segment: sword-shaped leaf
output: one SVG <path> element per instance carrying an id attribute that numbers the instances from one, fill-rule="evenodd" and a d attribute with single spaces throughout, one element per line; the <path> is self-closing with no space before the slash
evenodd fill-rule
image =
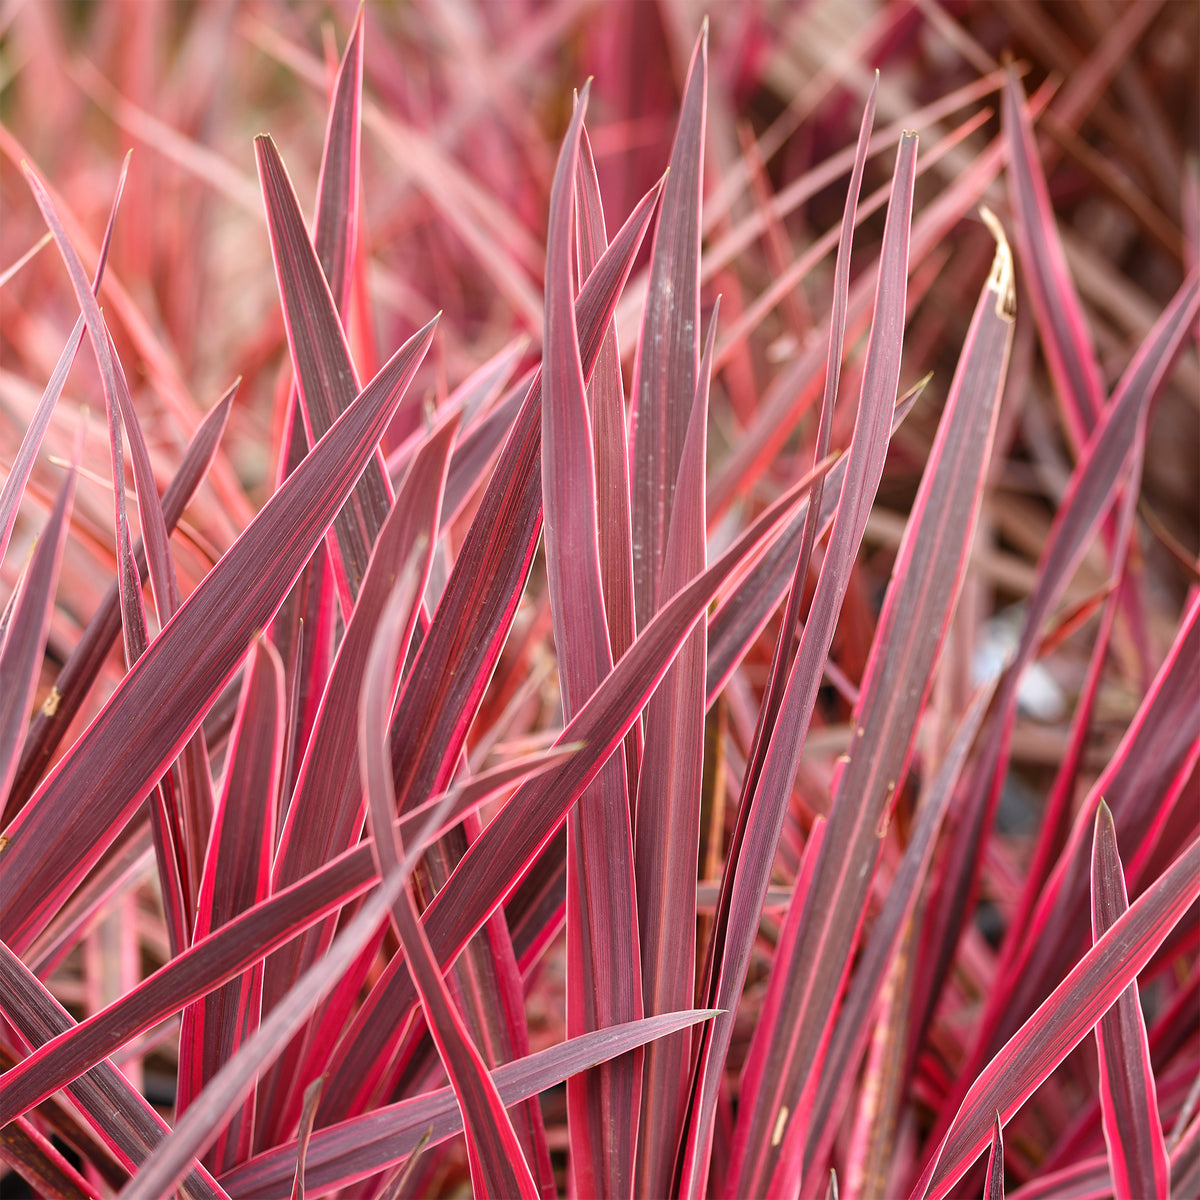
<path id="1" fill-rule="evenodd" d="M 1138 984 L 1134 978 L 1095 1027 L 1099 1064 L 1100 1099 L 1115 1200 L 1135 1200 L 1139 1197 L 1166 1196 L 1170 1193 L 1171 1174 L 1160 1116 L 1145 1020 L 1141 1007 Z M 1092 912 L 1093 940 L 1098 940 L 1129 907 L 1112 813 L 1102 799 L 1096 814 L 1092 861 Z"/>

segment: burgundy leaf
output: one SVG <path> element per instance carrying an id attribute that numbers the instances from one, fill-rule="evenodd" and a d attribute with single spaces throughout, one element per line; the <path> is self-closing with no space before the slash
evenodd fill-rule
<path id="1" fill-rule="evenodd" d="M 279 154 L 269 136 L 258 136 L 255 144 L 280 294 L 283 303 L 287 333 L 310 442 L 321 439 L 360 390 L 333 294 L 303 221 L 299 204 Z M 375 538 L 392 503 L 392 491 L 380 452 L 374 447 L 348 502 L 335 519 L 331 555 L 344 615 L 348 615 L 357 596 Z"/>
<path id="2" fill-rule="evenodd" d="M 340 66 L 327 124 L 318 189 L 313 245 L 340 315 L 347 316 L 357 239 L 363 31 L 363 12 L 361 8 Z M 288 761 L 283 774 L 282 797 L 292 795 L 299 756 L 296 748 L 307 744 L 331 654 L 333 607 L 331 581 L 325 570 L 327 558 L 318 555 L 309 564 L 278 612 L 270 632 L 285 666 L 295 714 L 288 719 Z M 309 451 L 299 396 L 294 379 L 281 440 L 280 483 Z"/>
<path id="3" fill-rule="evenodd" d="M 22 1118 L 0 1131 L 0 1158 L 36 1190 L 34 1194 L 62 1200 L 100 1200 L 101 1193 L 81 1175 L 40 1131 L 30 1122 Z"/>
<path id="4" fill-rule="evenodd" d="M 359 171 L 364 33 L 364 9 L 360 7 L 338 71 L 326 129 L 318 186 L 318 198 L 313 242 L 321 268 L 339 313 L 344 315 L 348 308 L 353 264 L 357 243 L 360 175 Z"/>
<path id="5" fill-rule="evenodd" d="M 354 845 L 363 830 L 364 804 L 357 768 L 357 700 L 372 637 L 396 575 L 420 537 L 427 547 L 417 585 L 423 590 L 428 577 L 449 456 L 458 423 L 453 420 L 435 431 L 419 452 L 378 538 L 356 603 L 334 661 L 286 815 L 272 870 L 273 890 L 285 889 Z M 270 1011 L 303 970 L 312 964 L 334 936 L 331 922 L 293 941 L 268 959 L 263 984 L 264 1011 Z M 273 1071 L 260 1090 L 268 1102 L 273 1086 L 281 1082 L 294 1089 L 296 1079 L 277 1080 Z M 290 1054 L 282 1058 L 276 1072 L 291 1062 Z"/>
<path id="6" fill-rule="evenodd" d="M 54 703 L 45 705 L 34 718 L 27 736 L 2 823 L 7 825 L 29 797 L 83 701 L 121 629 L 119 582 L 113 582 L 55 681 L 51 694 Z M 238 384 L 232 386 L 205 417 L 188 448 L 176 474 L 162 497 L 163 516 L 168 532 L 172 531 L 206 472 L 219 443 Z M 139 573 L 146 571 L 145 547 L 140 540 L 134 547 L 134 557 Z"/>
<path id="7" fill-rule="evenodd" d="M 661 577 L 676 482 L 695 386 L 700 340 L 700 230 L 707 89 L 707 20 L 692 54 L 663 197 L 663 206 L 653 243 L 645 314 L 638 343 L 632 416 L 633 470 L 631 483 L 634 586 L 638 630 L 642 629 L 666 597 Z"/>
<path id="8" fill-rule="evenodd" d="M 57 577 L 69 525 L 76 484 L 79 454 L 82 447 L 82 434 L 77 438 L 74 458 L 50 516 L 38 539 L 31 558 L 21 576 L 0 646 L 0 798 L 6 797 L 17 766 L 17 751 L 27 723 L 30 705 L 36 686 L 54 604 Z"/>
<path id="9" fill-rule="evenodd" d="M 619 659 L 631 644 L 635 632 L 630 504 L 630 468 L 626 429 L 624 387 L 615 322 L 605 335 L 587 392 L 595 462 L 600 569 L 605 611 L 613 660 Z M 576 237 L 581 279 L 587 278 L 608 246 L 601 193 L 586 128 L 582 129 L 576 195 Z M 635 784 L 637 757 L 627 764 L 631 780 Z M 627 761 L 636 744 L 626 746 Z"/>
<path id="10" fill-rule="evenodd" d="M 775 1170 L 776 1182 L 798 1166 L 807 1132 L 805 1124 L 819 1075 L 820 1047 L 828 1038 L 840 988 L 853 957 L 863 912 L 895 796 L 906 774 L 919 714 L 923 711 L 935 663 L 964 578 L 979 510 L 1012 336 L 1014 296 L 1011 255 L 998 223 L 993 223 L 997 246 L 993 269 L 982 290 L 893 572 L 856 705 L 848 759 L 835 786 L 828 832 L 816 868 L 815 891 L 824 901 L 801 932 L 796 954 L 787 965 L 787 1014 L 780 1023 L 781 1038 L 768 1056 L 772 1071 L 738 1121 L 730 1176 L 739 1195 L 763 1191 Z M 781 1108 L 790 1114 L 786 1128 L 777 1128 Z"/>
<path id="11" fill-rule="evenodd" d="M 843 1113 L 852 1096 L 859 1061 L 872 1032 L 870 1016 L 896 955 L 900 952 L 904 930 L 913 914 L 932 859 L 935 841 L 976 736 L 995 691 L 995 682 L 979 689 L 962 721 L 926 795 L 922 796 L 916 822 L 898 870 L 857 965 L 824 1059 L 808 1127 L 800 1177 L 807 1179 L 813 1166 L 824 1162 Z"/>
<path id="12" fill-rule="evenodd" d="M 541 526 L 540 432 L 541 428 L 541 377 L 534 379 L 457 556 L 453 570 L 399 701 L 393 723 L 393 769 L 401 812 L 441 789 L 452 771 L 512 621 L 531 566 Z M 657 185 L 634 210 L 580 291 L 576 311 L 584 370 L 593 365 L 620 291 L 657 199 Z M 371 1019 L 375 999 L 369 999 L 336 1053 L 317 1120 L 322 1125 L 350 1114 L 358 1096 L 371 1089 L 388 1064 L 389 1054 L 384 1048 L 396 1032 L 393 1024 Z M 435 849 L 449 857 L 452 848 L 440 842 Z M 372 995 L 379 999 L 386 975 Z"/>
<path id="13" fill-rule="evenodd" d="M 647 706 L 644 753 L 637 792 L 635 860 L 642 961 L 642 986 L 646 1012 L 653 1014 L 679 1010 L 691 1002 L 694 992 L 696 946 L 695 942 L 696 866 L 699 850 L 704 750 L 706 623 L 703 617 L 693 630 Z M 709 390 L 719 302 L 711 317 L 680 463 L 662 569 L 662 589 L 671 595 L 705 570 L 705 479 Z M 685 1117 L 691 1044 L 687 1032 L 652 1044 L 646 1051 L 635 1195 L 666 1195 Z"/>
<path id="14" fill-rule="evenodd" d="M 1134 1200 L 1138 1197 L 1169 1195 L 1171 1174 L 1160 1117 L 1153 1069 L 1138 986 L 1134 978 L 1095 1027 L 1099 1064 L 1100 1099 L 1115 1200 Z M 1129 907 L 1112 813 L 1102 799 L 1096 813 L 1092 863 L 1092 912 L 1093 940 L 1098 940 Z"/>
<path id="15" fill-rule="evenodd" d="M 589 89 L 584 87 L 560 153 L 551 196 L 547 243 L 542 418 L 542 478 L 547 576 L 565 722 L 570 720 L 613 667 L 600 571 L 595 461 L 571 286 L 571 227 L 580 138 Z M 623 751 L 617 748 L 568 819 L 567 951 L 567 1030 L 570 1037 L 641 1017 L 642 1003 L 628 782 Z M 567 1096 L 573 1177 L 581 1195 L 631 1195 L 641 1081 L 641 1059 L 632 1054 L 567 1081 Z"/>
<path id="16" fill-rule="evenodd" d="M 1002 1124 L 997 1112 L 992 1137 L 984 1196 L 984 1200 L 1004 1200 L 1005 1193 L 1004 1184 L 1003 1137 Z"/>
<path id="17" fill-rule="evenodd" d="M 215 989 L 378 882 L 368 840 L 237 917 L 206 938 L 199 939 L 129 993 L 78 1025 L 68 1024 L 55 1037 L 0 1076 L 0 1126 L 63 1087 L 135 1037 Z M 432 799 L 429 805 L 400 820 L 404 830 L 416 831 L 427 822 L 429 809 L 450 800 L 442 820 L 456 823 L 465 808 L 479 805 L 522 778 L 557 769 L 574 751 L 511 763 L 493 772 L 479 775 L 463 787 Z"/>
<path id="18" fill-rule="evenodd" d="M 207 1148 L 252 1088 L 258 1073 L 282 1048 L 330 990 L 370 938 L 403 887 L 403 876 L 398 872 L 383 880 L 378 890 L 369 896 L 355 917 L 336 938 L 326 957 L 304 974 L 290 992 L 208 1084 L 135 1175 L 118 1200 L 161 1200 L 187 1172 L 195 1156 Z"/>
<path id="19" fill-rule="evenodd" d="M 1002 109 L 1005 135 L 1009 144 L 1009 189 L 1015 217 L 1018 250 L 1038 329 L 1068 427 L 1076 446 L 1083 447 L 1099 420 L 1104 401 L 1103 385 L 1081 305 L 1073 285 L 1057 233 L 1047 186 L 1038 158 L 1036 142 L 1020 84 L 1011 69 L 1004 89 Z"/>
<path id="20" fill-rule="evenodd" d="M 954 835 L 955 849 L 947 856 L 948 869 L 934 897 L 931 915 L 934 929 L 929 940 L 931 963 L 922 968 L 916 1009 L 927 1013 L 935 1003 L 966 914 L 974 908 L 970 900 L 985 832 L 992 826 L 1015 716 L 1017 680 L 1037 648 L 1044 622 L 1084 554 L 1105 513 L 1111 508 L 1126 465 L 1143 444 L 1148 407 L 1166 382 L 1190 326 L 1200 308 L 1200 274 L 1196 272 L 1184 283 L 1126 370 L 1084 451 L 1055 517 L 1039 562 L 1037 584 L 1027 604 L 1026 623 L 1019 645 L 1001 683 L 989 732 L 966 784 Z M 1014 1021 L 1030 1011 L 1031 1004 L 1009 1003 Z M 1035 981 L 1027 971 L 1020 986 L 1024 989 Z M 1036 939 L 1026 940 L 1031 950 L 1037 948 Z M 917 1027 L 923 1027 L 927 1018 L 917 1018 Z M 1044 991 L 1030 993 L 1034 1002 Z"/>
<path id="21" fill-rule="evenodd" d="M 538 783 L 522 787 L 475 841 L 448 883 L 433 900 L 425 914 L 426 932 L 442 966 L 452 961 L 471 936 L 504 899 L 550 839 L 570 808 L 632 725 L 678 649 L 722 582 L 772 533 L 778 533 L 801 495 L 811 486 L 811 476 L 799 482 L 765 512 L 720 559 L 665 606 L 563 732 L 559 743 L 582 742 L 583 746 L 570 761 Z M 387 1012 L 392 1023 L 416 1001 L 402 958 L 394 958 L 362 1007 L 335 1056 L 334 1073 L 344 1076 L 347 1089 L 379 1069 L 378 1057 L 388 1035 L 378 1014 Z"/>
<path id="22" fill-rule="evenodd" d="M 274 824 L 283 748 L 284 710 L 282 664 L 273 646 L 260 637 L 246 664 L 233 735 L 227 752 L 224 778 L 200 886 L 195 937 L 204 937 L 264 900 L 270 891 L 270 864 L 275 842 Z M 185 1011 L 181 1030 L 176 1115 L 182 1112 L 259 1023 L 262 993 L 262 965 L 253 967 Z M 253 1103 L 234 1115 L 205 1160 L 217 1175 L 248 1156 L 253 1121 Z"/>
<path id="23" fill-rule="evenodd" d="M 101 1062 L 92 1072 L 67 1086 L 68 1095 L 97 1135 L 130 1173 L 136 1170 L 169 1132 L 166 1123 L 110 1062 Z M 9 948 L 5 941 L 0 940 L 0 1010 L 26 1045 L 35 1047 L 70 1029 L 74 1023 L 66 1011 Z M 226 1194 L 203 1168 L 196 1164 L 179 1189 L 188 1200 L 218 1200 Z"/>

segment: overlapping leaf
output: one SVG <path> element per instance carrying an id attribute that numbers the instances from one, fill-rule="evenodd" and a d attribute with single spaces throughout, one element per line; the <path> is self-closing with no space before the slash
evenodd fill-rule
<path id="1" fill-rule="evenodd" d="M 193 733 L 246 652 L 256 631 L 265 625 L 319 541 L 371 454 L 432 337 L 432 324 L 403 346 L 263 509 L 183 605 L 116 690 L 104 708 L 10 826 L 0 874 L 0 909 L 14 916 L 6 933 L 13 949 L 26 947 L 78 880 L 98 858 Z M 126 731 L 140 726 L 147 711 L 157 715 L 149 736 L 129 738 Z M 83 807 L 74 801 L 80 787 L 86 788 L 90 801 Z M 190 663 L 190 673 L 181 676 L 176 666 L 182 656 Z"/>

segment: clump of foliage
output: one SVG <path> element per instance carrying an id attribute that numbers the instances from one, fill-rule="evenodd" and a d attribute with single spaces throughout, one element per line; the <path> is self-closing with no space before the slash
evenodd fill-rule
<path id="1" fill-rule="evenodd" d="M 1200 805 L 1200 646 L 1195 469 L 1200 220 L 1194 69 L 1169 48 L 1197 42 L 1191 5 L 1090 6 L 873 4 L 848 28 L 843 4 L 785 12 L 730 4 L 707 21 L 688 3 L 332 6 L 322 62 L 310 6 L 123 4 L 6 6 L 0 67 L 3 614 L 0 639 L 0 1160 L 38 1196 L 526 1196 L 1168 1196 L 1200 1192 Z M 114 144 L 138 143 L 118 173 Z"/>

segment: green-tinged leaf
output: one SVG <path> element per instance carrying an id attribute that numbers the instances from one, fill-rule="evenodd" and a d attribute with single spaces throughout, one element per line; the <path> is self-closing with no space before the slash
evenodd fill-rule
<path id="1" fill-rule="evenodd" d="M 692 631 L 647 707 L 644 752 L 637 793 L 635 859 L 645 1012 L 653 1014 L 679 1010 L 691 1002 L 694 994 L 696 947 L 696 867 L 699 850 L 704 751 L 706 623 L 703 618 Z M 681 458 L 662 570 L 663 592 L 673 594 L 705 569 L 705 481 L 709 390 L 719 302 L 711 317 Z M 635 1195 L 666 1195 L 685 1117 L 691 1045 L 689 1035 L 683 1034 L 654 1043 L 646 1050 Z"/>
<path id="2" fill-rule="evenodd" d="M 1099 1086 L 1104 1131 L 1116 1200 L 1136 1200 L 1140 1197 L 1169 1196 L 1171 1175 L 1159 1111 L 1153 1068 L 1136 978 L 1134 978 L 1095 1027 L 1099 1064 Z M 1092 913 L 1093 941 L 1098 940 L 1129 907 L 1112 813 L 1102 799 L 1096 813 L 1092 863 Z"/>
<path id="3" fill-rule="evenodd" d="M 663 198 L 663 206 L 653 243 L 646 306 L 638 344 L 632 417 L 633 469 L 631 484 L 634 590 L 638 630 L 642 629 L 666 598 L 661 576 L 677 477 L 695 387 L 700 341 L 700 231 L 707 90 L 707 21 L 692 53 Z"/>
<path id="4" fill-rule="evenodd" d="M 271 858 L 275 843 L 275 817 L 284 743 L 283 667 L 273 646 L 261 637 L 252 650 L 244 671 L 239 704 L 199 892 L 195 937 L 203 937 L 263 901 L 269 893 Z M 262 993 L 261 962 L 185 1010 L 181 1032 L 176 1115 L 182 1112 L 258 1025 Z M 254 1111 L 252 1102 L 235 1114 L 206 1157 L 205 1163 L 217 1175 L 248 1156 Z"/>
<path id="5" fill-rule="evenodd" d="M 12 820 L 33 791 L 111 649 L 121 627 L 119 584 L 115 580 L 97 607 L 95 613 L 55 681 L 51 694 L 54 703 L 43 706 L 31 722 L 2 824 L 6 825 Z M 232 386 L 206 416 L 190 444 L 176 474 L 162 498 L 163 514 L 168 533 L 174 528 L 206 472 L 219 443 L 238 384 Z M 134 558 L 139 572 L 146 571 L 145 547 L 140 540 L 134 547 Z"/>
<path id="6" fill-rule="evenodd" d="M 430 1030 L 462 1112 L 474 1193 L 479 1197 L 538 1199 L 539 1191 L 510 1120 L 483 1059 L 473 1043 L 429 947 L 412 892 L 405 887 L 390 906 L 392 922 L 413 975 Z M 395 800 L 388 748 L 388 732 L 397 662 L 403 662 L 420 600 L 417 569 L 418 547 L 407 565 L 378 624 L 365 672 L 359 724 L 359 746 L 361 773 L 375 837 L 374 852 L 381 876 L 407 879 L 426 841 L 420 837 L 411 844 L 407 854 L 392 821 Z"/>
<path id="7" fill-rule="evenodd" d="M 166 1123 L 110 1062 L 100 1062 L 91 1073 L 66 1087 L 69 1096 L 95 1134 L 128 1171 L 134 1172 L 170 1132 Z M 6 942 L 0 939 L 0 1011 L 27 1046 L 38 1046 L 73 1027 L 73 1019 L 9 948 Z M 190 1200 L 218 1200 L 226 1194 L 203 1168 L 195 1164 L 180 1187 L 180 1194 Z"/>
<path id="8" fill-rule="evenodd" d="M 787 682 L 775 728 L 762 734 L 767 740 L 760 773 L 750 793 L 743 789 L 734 836 L 728 855 L 709 953 L 705 990 L 713 1006 L 731 1010 L 706 1030 L 693 1078 L 693 1105 L 682 1165 L 681 1194 L 693 1199 L 704 1193 L 712 1141 L 718 1089 L 732 1032 L 732 1017 L 749 962 L 748 949 L 756 931 L 783 818 L 841 604 L 883 468 L 899 376 L 916 146 L 916 135 L 907 135 L 900 142 L 881 256 L 876 308 L 864 371 L 861 398 L 843 487 L 816 593 Z M 778 1156 L 779 1144 L 761 1147 L 767 1179 Z"/>
<path id="9" fill-rule="evenodd" d="M 18 748 L 25 731 L 31 702 L 36 687 L 53 609 L 59 568 L 69 526 L 76 484 L 79 454 L 82 447 L 82 434 L 77 440 L 74 459 L 48 520 L 41 532 L 31 558 L 21 576 L 0 646 L 0 799 L 7 797 L 17 765 Z"/>
<path id="10" fill-rule="evenodd" d="M 0 872 L 0 910 L 15 915 L 5 928 L 9 943 L 18 952 L 29 944 L 89 867 L 95 863 L 200 723 L 238 666 L 256 634 L 267 623 L 317 544 L 367 461 L 433 335 L 430 324 L 402 348 L 271 499 L 183 605 L 114 692 L 108 703 L 10 826 Z M 80 788 L 87 790 L 89 804 L 77 804 Z M 144 714 L 154 712 L 154 725 L 144 727 Z M 190 671 L 180 675 L 179 660 L 188 660 Z M 130 728 L 144 729 L 144 736 L 128 737 Z"/>
<path id="11" fill-rule="evenodd" d="M 274 261 L 295 375 L 303 405 L 306 429 L 311 443 L 320 440 L 360 390 L 334 297 L 306 228 L 297 198 L 272 139 L 259 135 L 255 144 Z M 376 447 L 371 454 L 349 500 L 334 522 L 335 537 L 329 544 L 344 615 L 348 615 L 357 596 L 374 541 L 392 503 L 392 492 L 381 454 Z"/>
<path id="12" fill-rule="evenodd" d="M 819 1076 L 821 1048 L 828 1040 L 840 990 L 850 965 L 893 800 L 904 779 L 920 713 L 924 710 L 933 671 L 964 578 L 979 511 L 1012 337 L 1014 296 L 1011 255 L 998 223 L 992 222 L 997 245 L 993 269 L 981 292 L 885 598 L 853 719 L 848 759 L 835 786 L 828 831 L 817 865 L 814 887 L 823 904 L 805 924 L 787 971 L 785 1013 L 778 1025 L 779 1039 L 767 1057 L 772 1069 L 738 1119 L 730 1177 L 738 1194 L 753 1194 L 779 1185 L 784 1173 L 797 1169 L 807 1133 L 806 1123 Z M 782 1132 L 776 1127 L 780 1108 L 792 1114 Z"/>
<path id="13" fill-rule="evenodd" d="M 990 1129 L 997 1111 L 1005 1123 L 1092 1028 L 1146 964 L 1152 955 L 1200 894 L 1200 840 L 1189 845 L 1170 866 L 1110 927 L 973 1083 L 954 1122 L 913 1193 L 913 1199 L 941 1200 L 969 1168 L 990 1140 Z"/>
<path id="14" fill-rule="evenodd" d="M 423 1137 L 437 1145 L 462 1129 L 461 1113 L 452 1088 L 444 1087 L 314 1132 L 308 1148 L 306 1182 L 312 1196 L 324 1195 L 401 1161 L 419 1146 Z M 492 1076 L 503 1104 L 510 1106 L 557 1085 L 574 1074 L 711 1017 L 714 1012 L 700 1009 L 656 1016 L 590 1033 L 497 1067 Z M 289 1143 L 256 1158 L 223 1177 L 222 1184 L 236 1200 L 283 1200 L 295 1169 L 296 1148 Z"/>

